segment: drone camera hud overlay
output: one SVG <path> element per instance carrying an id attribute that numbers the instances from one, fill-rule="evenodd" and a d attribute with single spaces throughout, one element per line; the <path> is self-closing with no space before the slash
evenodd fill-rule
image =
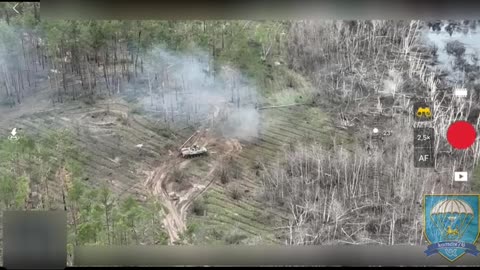
<path id="1" fill-rule="evenodd" d="M 41 2 L 1 2 L 0 7 L 0 221 L 0 265 L 12 269 L 48 260 L 50 267 L 109 265 L 399 265 L 478 265 L 477 239 L 479 235 L 480 157 L 480 20 L 464 19 L 266 19 L 75 19 L 43 17 Z"/>

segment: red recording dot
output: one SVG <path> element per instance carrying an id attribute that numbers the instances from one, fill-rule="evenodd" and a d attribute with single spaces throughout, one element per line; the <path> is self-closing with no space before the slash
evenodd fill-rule
<path id="1" fill-rule="evenodd" d="M 454 149 L 466 149 L 470 147 L 475 141 L 477 135 L 474 126 L 468 122 L 464 121 L 457 121 L 450 125 L 447 131 L 447 139 Z"/>

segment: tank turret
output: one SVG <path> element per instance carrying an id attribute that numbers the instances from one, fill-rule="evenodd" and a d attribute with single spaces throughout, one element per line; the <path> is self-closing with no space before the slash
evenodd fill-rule
<path id="1" fill-rule="evenodd" d="M 202 155 L 206 155 L 208 151 L 207 150 L 205 147 L 201 147 L 195 144 L 190 147 L 184 148 L 181 149 L 181 153 L 182 157 L 187 158 L 194 157 Z"/>

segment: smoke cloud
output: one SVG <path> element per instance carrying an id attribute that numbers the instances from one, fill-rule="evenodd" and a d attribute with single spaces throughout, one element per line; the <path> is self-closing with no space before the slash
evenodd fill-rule
<path id="1" fill-rule="evenodd" d="M 198 124 L 211 127 L 214 123 L 224 136 L 245 139 L 257 136 L 260 122 L 258 113 L 255 107 L 257 100 L 257 89 L 254 83 L 238 70 L 226 65 L 214 68 L 214 61 L 207 52 L 197 51 L 183 54 L 171 52 L 157 46 L 147 55 L 145 67 L 148 78 L 148 91 L 152 94 L 143 100 L 144 106 L 148 109 L 157 111 L 163 115 L 165 121 L 190 124 Z"/>
<path id="2" fill-rule="evenodd" d="M 234 111 L 229 117 L 222 127 L 222 131 L 225 137 L 234 137 L 246 140 L 250 139 L 254 137 L 258 136 L 258 129 L 260 125 L 260 121 L 258 111 L 253 108 L 246 108 L 239 110 Z"/>

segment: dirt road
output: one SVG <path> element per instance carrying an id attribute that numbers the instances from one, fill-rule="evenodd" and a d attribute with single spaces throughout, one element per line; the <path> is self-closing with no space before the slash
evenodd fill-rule
<path id="1" fill-rule="evenodd" d="M 210 135 L 206 132 L 202 132 L 200 136 L 194 140 L 196 144 L 202 146 L 207 147 L 215 158 L 208 164 L 209 169 L 203 177 L 195 182 L 203 184 L 190 184 L 187 189 L 177 198 L 172 198 L 167 184 L 175 181 L 175 177 L 172 177 L 172 171 L 176 168 L 183 170 L 188 170 L 188 165 L 192 159 L 185 159 L 178 156 L 172 157 L 161 165 L 152 171 L 147 173 L 146 187 L 155 195 L 159 197 L 166 209 L 166 213 L 163 222 L 165 228 L 169 236 L 169 244 L 174 244 L 180 240 L 180 234 L 186 230 L 186 220 L 188 209 L 192 202 L 212 185 L 215 181 L 215 177 L 214 173 L 222 160 L 229 156 L 239 153 L 242 149 L 241 145 L 237 140 L 233 139 L 218 138 Z"/>

